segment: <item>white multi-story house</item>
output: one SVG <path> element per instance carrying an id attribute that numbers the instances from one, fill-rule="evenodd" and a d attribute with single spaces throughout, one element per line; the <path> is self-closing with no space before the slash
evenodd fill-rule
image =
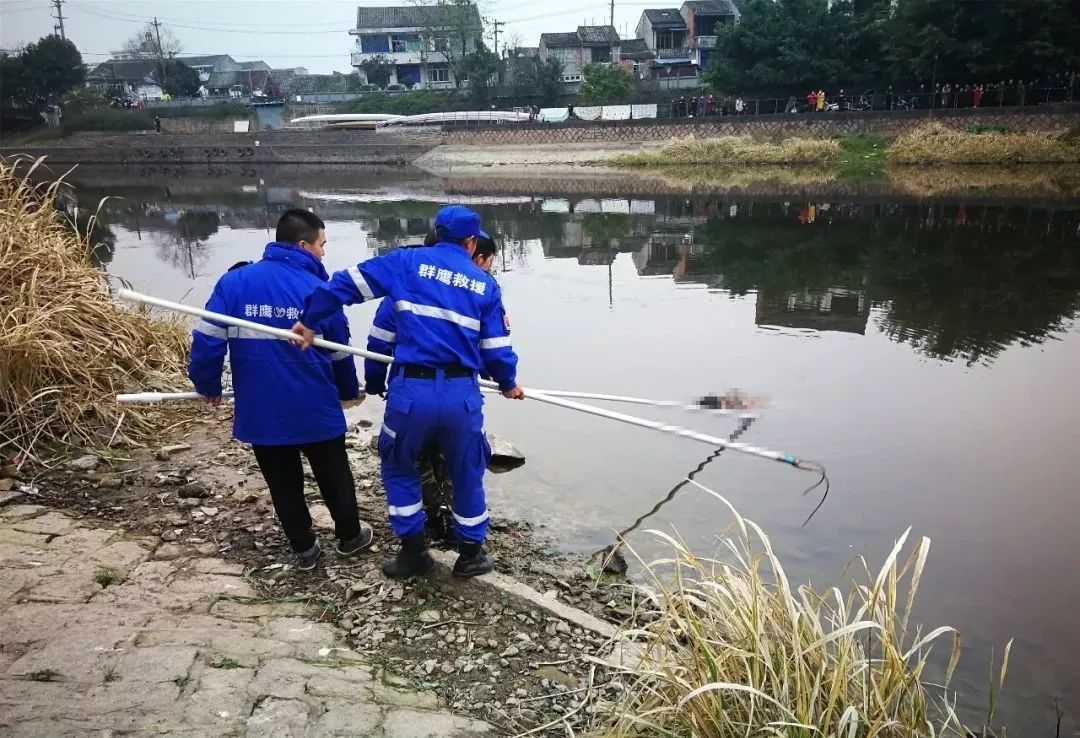
<path id="1" fill-rule="evenodd" d="M 620 62 L 620 38 L 615 28 L 609 25 L 602 26 L 579 26 L 575 32 L 559 33 L 542 33 L 538 53 L 542 60 L 556 58 L 562 65 L 562 79 L 565 85 L 576 86 L 583 82 L 584 68 L 592 63 L 604 63 L 611 64 Z"/>
<path id="2" fill-rule="evenodd" d="M 453 65 L 465 55 L 476 51 L 482 39 L 483 25 L 476 5 L 454 5 L 448 6 L 391 6 L 358 8 L 356 28 L 348 32 L 355 37 L 355 47 L 350 61 L 366 84 L 367 76 L 362 67 L 365 61 L 382 59 L 394 68 L 389 84 L 432 89 L 456 87 Z"/>
<path id="3" fill-rule="evenodd" d="M 711 55 L 716 47 L 716 30 L 719 26 L 738 23 L 739 11 L 733 0 L 686 0 L 680 8 L 660 8 L 644 10 L 636 28 L 637 35 L 643 39 L 655 56 L 652 63 L 656 75 L 666 87 L 692 87 L 698 85 L 700 75 L 709 65 Z"/>

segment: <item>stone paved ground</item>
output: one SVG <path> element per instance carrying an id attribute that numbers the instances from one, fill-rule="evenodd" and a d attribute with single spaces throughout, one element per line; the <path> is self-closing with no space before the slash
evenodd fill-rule
<path id="1" fill-rule="evenodd" d="M 117 528 L 88 527 L 62 512 L 37 506 L 13 504 L 0 508 L 0 736 L 207 735 L 252 736 L 371 736 L 377 738 L 453 738 L 492 733 L 487 724 L 450 714 L 430 694 L 397 688 L 401 684 L 345 647 L 344 634 L 332 625 L 311 620 L 304 604 L 260 601 L 242 576 L 242 567 L 215 557 L 212 544 L 193 556 L 174 545 L 136 536 Z"/>

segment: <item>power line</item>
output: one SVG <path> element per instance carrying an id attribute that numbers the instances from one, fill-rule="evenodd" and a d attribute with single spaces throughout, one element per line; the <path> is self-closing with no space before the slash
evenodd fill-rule
<path id="1" fill-rule="evenodd" d="M 244 29 L 179 21 L 175 21 L 168 24 L 173 27 L 209 32 L 252 35 L 252 28 Z M 152 17 L 146 17 L 122 16 L 98 10 L 94 8 L 73 6 L 79 12 L 111 20 L 131 23 L 141 25 L 148 23 L 152 24 Z M 340 27 L 333 30 L 308 30 L 302 32 L 305 34 L 343 34 L 352 29 Z M 289 35 L 296 36 L 296 29 L 287 31 L 265 30 L 257 31 L 261 35 Z"/>
<path id="2" fill-rule="evenodd" d="M 198 21 L 187 18 L 174 18 L 158 16 L 159 20 L 177 23 L 196 24 L 200 29 L 209 26 L 225 28 L 233 28 L 250 33 L 252 28 L 284 28 L 288 29 L 309 28 L 325 28 L 337 30 L 342 28 L 342 24 L 325 22 L 319 23 L 233 23 L 223 22 L 208 24 L 203 24 Z M 102 15 L 109 15 L 118 20 L 140 20 L 146 22 L 152 20 L 153 16 L 129 13 L 96 7 L 96 4 L 82 0 L 65 0 L 71 2 L 85 12 L 92 12 Z"/>

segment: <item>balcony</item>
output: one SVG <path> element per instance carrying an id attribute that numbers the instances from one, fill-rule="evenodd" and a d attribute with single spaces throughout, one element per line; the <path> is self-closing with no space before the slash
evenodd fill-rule
<path id="1" fill-rule="evenodd" d="M 367 52 L 355 51 L 350 54 L 352 66 L 358 66 L 365 61 L 377 57 L 381 57 L 391 64 L 398 65 L 408 64 L 410 65 L 426 63 L 448 63 L 444 53 L 432 51 L 425 52 L 417 51 L 389 52 Z"/>
<path id="2" fill-rule="evenodd" d="M 717 35 L 703 35 L 696 37 L 696 46 L 699 48 L 712 49 L 716 48 L 717 39 Z"/>
<path id="3" fill-rule="evenodd" d="M 676 47 L 672 48 L 660 48 L 656 49 L 656 61 L 675 60 L 684 60 L 688 61 L 691 57 L 690 49 L 684 47 Z"/>

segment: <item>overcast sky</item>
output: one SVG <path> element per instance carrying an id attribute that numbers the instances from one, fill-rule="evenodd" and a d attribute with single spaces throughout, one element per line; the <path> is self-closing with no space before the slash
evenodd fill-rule
<path id="1" fill-rule="evenodd" d="M 356 6 L 391 5 L 395 2 L 319 0 L 64 0 L 65 29 L 68 38 L 76 44 L 87 63 L 101 62 L 154 15 L 180 39 L 187 55 L 227 53 L 238 61 L 262 59 L 275 68 L 303 66 L 313 73 L 350 72 L 349 55 L 353 42 L 347 31 L 355 25 Z M 499 19 L 507 24 L 500 29 L 500 48 L 516 37 L 522 45 L 537 46 L 541 32 L 574 30 L 577 25 L 607 23 L 611 6 L 602 0 L 480 0 L 480 10 L 485 19 Z M 54 31 L 53 6 L 49 0 L 0 0 L 0 48 L 11 49 Z M 643 7 L 665 7 L 665 2 L 616 2 L 615 23 L 622 37 L 631 37 Z M 487 24 L 488 46 L 492 46 L 491 25 Z M 416 1 L 399 0 L 398 5 Z"/>

